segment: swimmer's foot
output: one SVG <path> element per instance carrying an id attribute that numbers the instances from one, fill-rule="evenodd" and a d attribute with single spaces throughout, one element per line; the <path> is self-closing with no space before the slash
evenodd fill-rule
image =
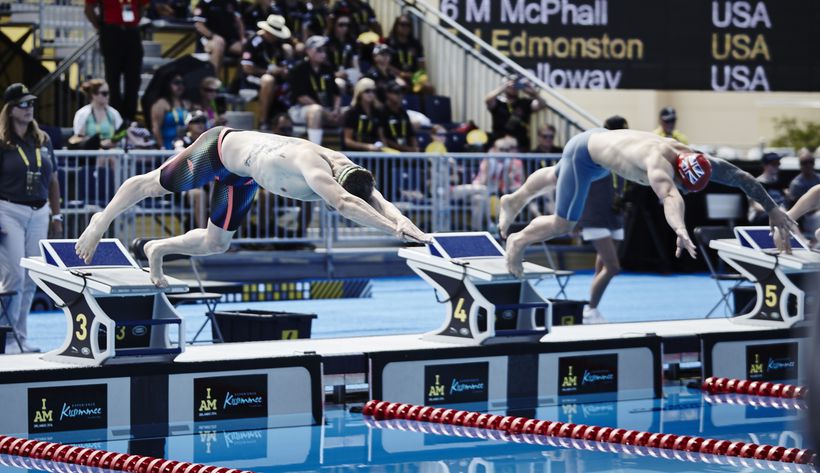
<path id="1" fill-rule="evenodd" d="M 510 273 L 519 278 L 522 278 L 523 274 L 523 252 L 526 247 L 527 246 L 520 243 L 520 233 L 512 234 L 507 240 L 506 245 L 506 258 L 507 268 Z"/>
<path id="2" fill-rule="evenodd" d="M 521 209 L 514 204 L 514 198 L 510 195 L 504 195 L 500 198 L 499 207 L 499 216 L 498 229 L 502 238 L 507 238 L 507 234 L 509 227 L 514 221 L 516 216 Z"/>
<path id="3" fill-rule="evenodd" d="M 156 241 L 150 241 L 145 244 L 144 249 L 149 265 L 149 275 L 152 282 L 158 287 L 163 288 L 169 285 L 167 280 L 164 275 L 162 268 L 162 255 L 155 251 Z"/>
<path id="4" fill-rule="evenodd" d="M 92 215 L 88 225 L 78 239 L 75 245 L 75 251 L 78 256 L 85 261 L 86 264 L 90 264 L 99 242 L 106 229 L 101 225 L 100 220 L 102 218 L 101 211 Z"/>

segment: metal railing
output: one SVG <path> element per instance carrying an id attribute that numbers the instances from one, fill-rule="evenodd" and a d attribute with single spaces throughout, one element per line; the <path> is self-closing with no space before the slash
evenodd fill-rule
<path id="1" fill-rule="evenodd" d="M 438 94 L 450 96 L 454 118 L 458 121 L 472 120 L 483 129 L 490 129 L 490 115 L 484 103 L 484 96 L 499 85 L 506 76 L 513 72 L 528 79 L 547 100 L 548 108 L 533 117 L 530 128 L 533 143 L 537 127 L 544 123 L 554 124 L 558 132 L 556 143 L 564 143 L 572 136 L 591 127 L 601 126 L 602 121 L 565 97 L 536 76 L 442 13 L 434 6 L 423 0 L 395 0 L 370 2 L 383 23 L 384 31 L 388 34 L 394 18 L 405 11 L 418 22 L 416 31 L 425 48 L 426 54 L 427 71 Z"/>
<path id="2" fill-rule="evenodd" d="M 374 172 L 380 192 L 425 232 L 494 230 L 500 194 L 515 188 L 532 172 L 559 159 L 559 154 L 496 155 L 456 153 L 445 155 L 417 153 L 390 154 L 376 153 L 348 153 L 351 159 Z M 396 242 L 396 237 L 373 229 L 362 227 L 344 218 L 322 202 L 306 202 L 285 198 L 260 190 L 248 215 L 237 231 L 234 240 L 236 244 L 309 243 L 331 249 L 336 244 Z M 104 208 L 127 178 L 154 170 L 172 154 L 167 151 L 133 151 L 113 150 L 97 152 L 56 150 L 64 221 L 64 238 L 77 238 L 87 225 L 92 215 Z M 210 186 L 181 193 L 145 199 L 118 217 L 106 235 L 117 238 L 128 245 L 136 237 L 159 238 L 179 235 L 192 229 L 206 227 L 210 205 Z M 549 201 L 533 204 L 522 213 L 523 220 L 549 210 Z M 483 162 L 489 178 L 482 182 L 476 181 Z"/>

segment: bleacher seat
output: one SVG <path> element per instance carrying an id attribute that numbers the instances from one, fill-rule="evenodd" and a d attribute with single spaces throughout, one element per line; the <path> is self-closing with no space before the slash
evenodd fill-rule
<path id="1" fill-rule="evenodd" d="M 465 148 L 466 144 L 466 134 L 459 132 L 455 132 L 451 131 L 447 133 L 446 143 L 445 145 L 448 151 L 453 152 L 463 152 Z"/>
<path id="2" fill-rule="evenodd" d="M 417 133 L 416 137 L 417 137 L 418 146 L 421 151 L 424 151 L 428 144 L 432 141 L 431 134 L 428 132 L 422 132 Z"/>
<path id="3" fill-rule="evenodd" d="M 403 106 L 408 110 L 421 111 L 421 103 L 420 99 L 418 95 L 405 95 L 402 101 Z"/>
<path id="4" fill-rule="evenodd" d="M 102 207 L 106 206 L 113 197 L 116 191 L 116 188 L 113 168 L 105 167 L 96 168 L 90 165 L 79 170 L 77 178 L 77 200 L 81 201 L 87 206 L 98 206 Z"/>
<path id="5" fill-rule="evenodd" d="M 430 119 L 433 123 L 448 126 L 452 123 L 452 115 L 450 98 L 446 96 L 429 95 L 424 97 L 424 112 Z"/>

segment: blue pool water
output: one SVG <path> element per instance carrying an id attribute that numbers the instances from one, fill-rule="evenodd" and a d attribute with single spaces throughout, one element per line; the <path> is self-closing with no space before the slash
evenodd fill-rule
<path id="1" fill-rule="evenodd" d="M 530 436 L 510 436 L 494 431 L 479 431 L 475 429 L 454 429 L 439 425 L 405 421 L 374 421 L 341 407 L 328 407 L 323 425 L 309 427 L 265 428 L 268 419 L 248 419 L 243 427 L 226 428 L 218 423 L 195 423 L 193 427 L 162 438 L 111 441 L 94 437 L 93 433 L 67 433 L 51 439 L 104 449 L 266 472 L 322 471 L 471 472 L 583 472 L 606 471 L 812 471 L 809 466 L 677 453 L 653 449 L 620 449 L 614 445 Z M 746 442 L 802 448 L 806 446 L 800 410 L 788 408 L 729 404 L 725 395 L 707 399 L 698 391 L 682 388 L 668 389 L 663 399 L 546 405 L 530 410 L 512 412 L 492 411 L 545 419 Z M 2 465 L 0 473 L 20 473 L 17 468 Z M 8 459 L 0 458 L 0 463 L 9 463 Z M 496 438 L 485 438 L 489 432 Z"/>

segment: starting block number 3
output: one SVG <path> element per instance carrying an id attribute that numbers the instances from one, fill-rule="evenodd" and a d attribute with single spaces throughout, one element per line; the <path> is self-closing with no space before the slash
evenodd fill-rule
<path id="1" fill-rule="evenodd" d="M 75 331 L 75 338 L 79 341 L 84 341 L 87 337 L 88 333 L 87 328 L 87 317 L 84 313 L 80 313 L 75 317 L 75 321 L 79 324 L 79 329 Z"/>

